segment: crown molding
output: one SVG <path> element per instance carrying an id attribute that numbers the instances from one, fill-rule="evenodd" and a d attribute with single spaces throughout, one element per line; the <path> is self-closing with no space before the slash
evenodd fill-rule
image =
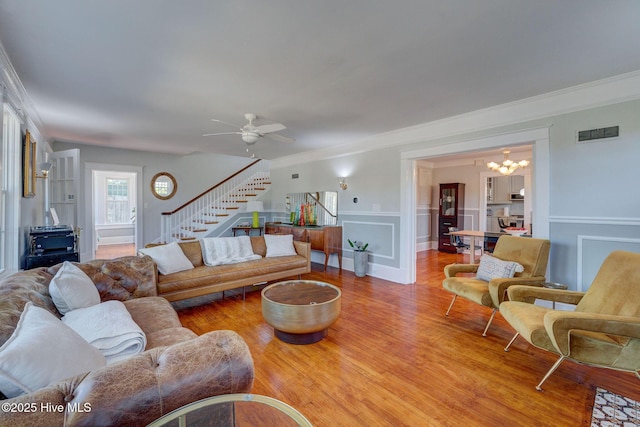
<path id="1" fill-rule="evenodd" d="M 1 42 L 0 43 L 0 67 L 2 71 L 0 78 L 0 82 L 5 88 L 6 101 L 15 109 L 20 118 L 33 132 L 37 137 L 41 138 L 39 131 L 42 123 L 29 96 L 12 64 Z"/>
<path id="2" fill-rule="evenodd" d="M 287 156 L 272 160 L 272 167 L 277 168 L 340 157 L 386 148 L 419 142 L 423 142 L 530 121 L 537 120 L 588 109 L 640 99 L 640 70 L 623 74 L 527 98 L 409 127 L 394 130 L 369 137 L 355 143 L 336 147 L 329 147 L 318 150 Z"/>

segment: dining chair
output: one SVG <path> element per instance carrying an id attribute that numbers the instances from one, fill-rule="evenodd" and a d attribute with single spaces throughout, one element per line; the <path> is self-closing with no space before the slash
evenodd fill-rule
<path id="1" fill-rule="evenodd" d="M 499 237 L 492 255 L 485 254 L 481 256 L 480 264 L 451 264 L 444 267 L 445 278 L 443 282 L 443 288 L 454 295 L 445 315 L 448 316 L 458 296 L 462 297 L 478 304 L 493 309 L 491 314 L 482 335 L 485 336 L 497 312 L 501 302 L 505 300 L 507 288 L 515 284 L 535 286 L 542 286 L 544 282 L 549 255 L 550 241 L 545 239 L 529 238 L 507 235 Z M 476 273 L 472 278 L 468 275 L 457 276 L 464 273 Z"/>
<path id="2" fill-rule="evenodd" d="M 504 218 L 499 217 L 498 219 L 498 223 L 500 230 L 505 229 L 510 226 L 510 224 L 506 222 Z"/>
<path id="3" fill-rule="evenodd" d="M 632 372 L 640 379 L 640 253 L 613 251 L 603 262 L 597 274 L 586 292 L 522 286 L 513 286 L 508 289 L 509 301 L 501 302 L 499 310 L 505 319 L 517 332 L 505 348 L 507 352 L 519 335 L 536 347 L 556 354 L 560 357 L 544 376 L 535 389 L 542 390 L 541 386 L 565 360 L 603 368 Z M 536 299 L 575 305 L 575 311 L 557 310 L 535 304 Z"/>

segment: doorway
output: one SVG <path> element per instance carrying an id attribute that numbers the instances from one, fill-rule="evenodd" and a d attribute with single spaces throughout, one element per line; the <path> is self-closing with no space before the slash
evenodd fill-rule
<path id="1" fill-rule="evenodd" d="M 122 256 L 135 255 L 141 239 L 142 221 L 141 205 L 142 195 L 141 183 L 142 171 L 140 167 L 107 164 L 87 163 L 85 167 L 85 182 L 92 183 L 86 198 L 87 228 L 86 241 L 89 249 L 85 255 L 85 259 L 111 259 Z"/>
<path id="2" fill-rule="evenodd" d="M 401 153 L 401 192 L 400 255 L 402 276 L 398 281 L 402 283 L 416 283 L 416 216 L 417 160 L 433 158 L 447 155 L 498 148 L 508 146 L 530 145 L 532 149 L 532 157 L 531 194 L 535 204 L 531 210 L 531 223 L 536 237 L 549 238 L 549 143 L 549 127 L 541 127 L 510 133 L 498 135 L 406 151 Z"/>
<path id="3" fill-rule="evenodd" d="M 96 258 L 101 259 L 114 258 L 127 255 L 134 255 L 136 250 L 136 228 L 137 222 L 136 189 L 136 173 L 106 170 L 93 170 L 93 226 Z"/>

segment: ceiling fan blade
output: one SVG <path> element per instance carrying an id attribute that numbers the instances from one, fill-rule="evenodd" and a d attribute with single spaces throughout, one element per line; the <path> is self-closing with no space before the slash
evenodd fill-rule
<path id="1" fill-rule="evenodd" d="M 287 128 L 283 125 L 279 123 L 273 123 L 275 124 L 270 124 L 258 126 L 257 126 L 252 130 L 260 134 L 265 134 L 275 132 L 286 129 Z"/>
<path id="2" fill-rule="evenodd" d="M 287 137 L 279 134 L 265 134 L 264 136 L 265 138 L 269 138 L 273 140 L 283 142 L 292 143 L 296 141 L 294 138 Z"/>
<path id="3" fill-rule="evenodd" d="M 221 123 L 227 125 L 232 126 L 238 129 L 240 129 L 243 127 L 238 125 L 227 122 L 217 119 L 211 119 L 211 121 Z"/>
<path id="4" fill-rule="evenodd" d="M 240 135 L 243 133 L 241 132 L 224 132 L 222 133 L 216 133 L 204 134 L 201 136 L 210 136 L 227 135 L 236 135 L 234 134 Z"/>

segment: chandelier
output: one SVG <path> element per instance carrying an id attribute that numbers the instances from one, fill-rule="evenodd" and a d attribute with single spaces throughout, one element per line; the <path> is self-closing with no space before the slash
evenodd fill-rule
<path id="1" fill-rule="evenodd" d="M 509 159 L 510 150 L 503 150 L 504 157 L 504 161 L 500 164 L 493 162 L 487 163 L 487 167 L 492 170 L 499 172 L 504 175 L 509 175 L 519 168 L 523 168 L 527 166 L 530 162 L 526 160 L 522 160 L 518 162 Z"/>

